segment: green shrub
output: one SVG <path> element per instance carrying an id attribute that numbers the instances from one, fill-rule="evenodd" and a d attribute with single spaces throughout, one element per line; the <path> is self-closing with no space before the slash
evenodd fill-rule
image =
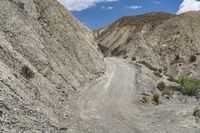
<path id="1" fill-rule="evenodd" d="M 186 77 L 182 76 L 184 77 L 180 77 L 179 80 L 180 83 L 182 87 L 182 93 L 186 95 L 193 96 L 197 95 L 200 91 L 200 80 L 192 78 Z"/>
<path id="2" fill-rule="evenodd" d="M 152 101 L 156 102 L 154 103 L 156 104 L 160 104 L 160 94 L 158 93 L 154 93 L 153 96 Z"/>

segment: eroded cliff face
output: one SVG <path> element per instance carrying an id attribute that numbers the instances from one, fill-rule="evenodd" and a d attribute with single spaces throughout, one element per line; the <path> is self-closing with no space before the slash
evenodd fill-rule
<path id="1" fill-rule="evenodd" d="M 134 38 L 134 35 L 137 36 L 137 34 L 141 33 L 142 34 L 153 31 L 154 29 L 163 23 L 167 20 L 174 16 L 174 15 L 166 13 L 162 13 L 158 12 L 159 13 L 151 13 L 142 15 L 134 16 L 129 16 L 123 17 L 107 27 L 100 29 L 95 31 L 97 40 L 98 40 L 99 44 L 99 45 L 102 49 L 105 56 L 111 56 L 117 54 L 116 52 L 115 54 L 116 49 L 122 46 L 123 45 L 125 45 Z"/>
<path id="2" fill-rule="evenodd" d="M 135 60 L 141 62 L 146 62 L 151 65 L 158 68 L 162 69 L 166 73 L 173 76 L 177 77 L 184 74 L 196 77 L 200 77 L 200 61 L 199 57 L 200 49 L 200 41 L 198 36 L 200 35 L 199 29 L 200 25 L 200 12 L 190 12 L 184 14 L 178 15 L 174 15 L 163 13 L 153 13 L 130 17 L 125 17 L 117 21 L 113 24 L 103 29 L 96 31 L 97 40 L 99 41 L 99 45 L 105 56 L 117 56 L 125 58 L 131 60 Z"/>
<path id="3" fill-rule="evenodd" d="M 92 32 L 81 24 L 62 6 L 55 0 L 1 0 L 0 3 L 0 132 L 21 132 L 25 131 L 30 132 L 58 132 L 68 130 L 65 128 L 68 123 L 67 106 L 66 102 L 69 96 L 76 94 L 79 88 L 102 75 L 104 71 L 104 65 L 103 58 L 97 46 Z"/>

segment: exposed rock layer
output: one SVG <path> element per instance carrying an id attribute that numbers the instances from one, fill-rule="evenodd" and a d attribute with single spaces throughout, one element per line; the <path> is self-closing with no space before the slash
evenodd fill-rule
<path id="1" fill-rule="evenodd" d="M 67 121 L 68 116 L 64 107 L 68 97 L 76 93 L 78 88 L 101 75 L 104 70 L 103 58 L 94 40 L 94 37 L 92 32 L 81 24 L 62 6 L 55 0 L 1 0 L 0 3 L 0 132 L 21 132 L 25 131 L 34 132 L 59 132 L 66 129 Z"/>
<path id="2" fill-rule="evenodd" d="M 184 14 L 178 15 L 174 15 L 163 13 L 153 13 L 142 15 L 130 17 L 125 17 L 117 21 L 111 25 L 105 28 L 96 31 L 97 40 L 99 41 L 99 45 L 105 56 L 119 56 L 139 61 L 143 61 L 147 62 L 153 66 L 163 69 L 167 74 L 171 75 L 176 76 L 184 74 L 195 76 L 197 77 L 200 76 L 200 37 L 199 39 L 200 33 L 200 12 L 190 12 Z"/>

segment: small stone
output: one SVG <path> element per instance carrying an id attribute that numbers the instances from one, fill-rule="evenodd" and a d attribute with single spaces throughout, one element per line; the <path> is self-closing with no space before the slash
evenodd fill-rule
<path id="1" fill-rule="evenodd" d="M 67 130 L 69 129 L 65 127 L 61 127 L 63 128 L 60 128 L 60 130 Z"/>
<path id="2" fill-rule="evenodd" d="M 196 107 L 193 112 L 193 114 L 195 117 L 196 118 L 196 122 L 198 122 L 199 124 L 200 120 L 200 107 Z"/>
<path id="3" fill-rule="evenodd" d="M 3 117 L 3 111 L 0 110 L 0 117 Z"/>
<path id="4" fill-rule="evenodd" d="M 166 95 L 164 95 L 165 98 L 169 100 L 170 98 L 170 96 Z"/>

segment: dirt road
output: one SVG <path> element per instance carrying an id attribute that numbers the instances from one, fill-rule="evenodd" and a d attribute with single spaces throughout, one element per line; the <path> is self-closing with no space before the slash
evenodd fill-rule
<path id="1" fill-rule="evenodd" d="M 194 105 L 189 105 L 185 104 L 181 105 L 173 105 L 145 106 L 139 103 L 137 87 L 136 77 L 139 72 L 137 66 L 129 64 L 124 61 L 120 59 L 114 58 L 106 58 L 107 67 L 107 71 L 104 77 L 84 88 L 81 93 L 71 100 L 70 107 L 74 114 L 76 114 L 75 118 L 73 118 L 72 122 L 68 131 L 71 133 L 158 133 L 195 133 L 199 132 L 198 127 L 192 127 L 191 122 L 195 122 L 193 118 L 189 116 L 189 114 Z"/>

